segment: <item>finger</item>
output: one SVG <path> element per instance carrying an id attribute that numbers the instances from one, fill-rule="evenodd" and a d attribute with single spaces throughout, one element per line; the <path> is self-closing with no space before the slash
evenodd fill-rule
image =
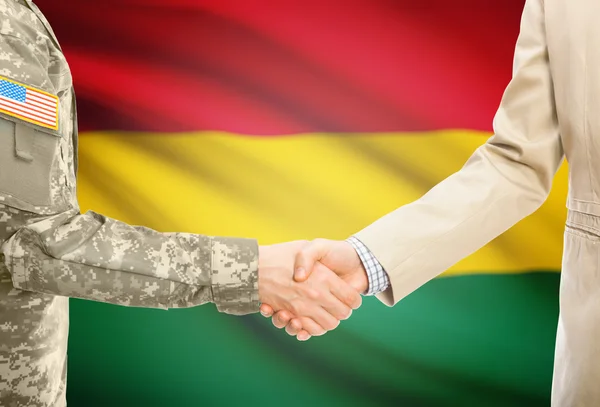
<path id="1" fill-rule="evenodd" d="M 286 331 L 289 335 L 293 336 L 297 336 L 297 335 L 301 330 L 302 332 L 302 325 L 299 319 L 294 317 L 286 327 Z"/>
<path id="2" fill-rule="evenodd" d="M 263 316 L 268 318 L 269 317 L 273 316 L 274 310 L 270 306 L 266 304 L 262 304 L 260 308 L 260 312 Z"/>
<path id="3" fill-rule="evenodd" d="M 331 293 L 321 300 L 322 308 L 333 318 L 339 323 L 339 321 L 348 319 L 352 313 L 352 308 L 351 308 L 342 302 L 336 297 Z M 322 327 L 328 327 L 328 326 L 321 323 Z M 335 329 L 333 328 L 329 328 L 328 330 Z"/>
<path id="4" fill-rule="evenodd" d="M 292 314 L 285 310 L 281 310 L 283 311 L 279 311 L 273 316 L 272 321 L 273 325 L 278 328 L 281 329 L 288 325 L 289 322 L 292 318 Z"/>
<path id="5" fill-rule="evenodd" d="M 297 338 L 300 341 L 306 341 L 310 339 L 311 337 L 311 336 L 307 331 L 303 330 L 298 333 Z"/>
<path id="6" fill-rule="evenodd" d="M 303 328 L 303 332 L 305 332 L 309 336 L 322 336 L 328 331 L 310 318 L 306 317 L 299 318 Z"/>
<path id="7" fill-rule="evenodd" d="M 310 311 L 305 315 L 312 319 L 319 325 L 327 331 L 330 331 L 338 327 L 340 321 L 336 318 L 328 311 L 321 307 L 311 307 Z M 327 300 L 322 302 L 324 304 L 330 304 L 334 301 Z M 336 298 L 331 295 L 330 296 L 332 298 Z M 342 303 L 335 299 L 338 303 Z"/>
<path id="8" fill-rule="evenodd" d="M 294 267 L 294 280 L 298 282 L 305 281 L 311 273 L 315 263 L 325 257 L 329 249 L 329 241 L 322 239 L 316 239 L 307 245 L 296 255 Z"/>
<path id="9" fill-rule="evenodd" d="M 349 307 L 353 309 L 358 309 L 362 304 L 362 297 L 357 291 L 344 281 L 338 278 L 337 280 L 330 283 L 330 290 L 333 295 L 340 301 Z"/>
<path id="10" fill-rule="evenodd" d="M 311 289 L 307 290 L 307 297 L 317 304 L 334 318 L 339 321 L 349 318 L 352 312 L 352 307 L 342 301 L 346 301 L 353 305 L 360 304 L 360 295 L 345 282 L 324 266 L 319 263 L 316 266 L 317 274 L 314 276 L 317 280 L 304 283 L 302 284 L 311 284 Z M 313 315 L 313 319 L 325 328 L 329 327 L 318 320 Z M 325 291 L 323 289 L 325 285 L 329 289 Z"/>

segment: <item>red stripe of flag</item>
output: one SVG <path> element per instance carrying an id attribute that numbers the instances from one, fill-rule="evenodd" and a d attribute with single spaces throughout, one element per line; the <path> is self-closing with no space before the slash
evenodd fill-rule
<path id="1" fill-rule="evenodd" d="M 52 110 L 53 109 L 55 109 L 56 105 L 56 100 L 48 96 L 36 92 L 31 90 L 32 89 L 27 89 L 27 96 L 32 99 L 39 103 L 48 107 Z"/>
<path id="2" fill-rule="evenodd" d="M 23 103 L 7 98 L 0 96 L 0 99 L 6 104 L 13 107 L 17 110 L 27 113 L 50 120 L 55 120 L 55 111 L 50 110 L 46 110 L 39 112 L 33 111 L 30 107 Z"/>
<path id="3" fill-rule="evenodd" d="M 27 109 L 22 108 L 18 104 L 3 97 L 0 97 L 0 108 L 8 112 L 14 113 L 31 119 L 39 121 L 50 126 L 56 126 L 56 117 L 51 117 L 44 115 L 39 115 Z"/>

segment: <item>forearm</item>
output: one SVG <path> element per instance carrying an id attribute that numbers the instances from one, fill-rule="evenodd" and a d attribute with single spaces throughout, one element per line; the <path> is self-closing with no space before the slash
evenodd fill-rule
<path id="1" fill-rule="evenodd" d="M 563 150 L 553 96 L 553 85 L 546 42 L 544 6 L 542 0 L 527 0 L 524 9 L 519 37 L 516 45 L 513 77 L 505 91 L 494 121 L 494 136 L 476 151 L 462 169 L 437 185 L 419 200 L 400 208 L 371 225 L 357 235 L 373 253 L 390 275 L 392 289 L 380 297 L 388 303 L 392 304 L 481 247 L 536 210 L 547 198 L 555 174 L 563 159 Z"/>
<path id="2" fill-rule="evenodd" d="M 187 307 L 214 302 L 222 313 L 243 314 L 258 311 L 257 246 L 256 241 L 245 239 L 222 238 L 180 233 L 162 233 L 143 227 L 131 226 L 92 212 L 81 214 L 70 211 L 38 221 L 18 230 L 3 246 L 6 264 L 12 274 L 13 284 L 20 289 L 131 306 L 159 308 Z"/>

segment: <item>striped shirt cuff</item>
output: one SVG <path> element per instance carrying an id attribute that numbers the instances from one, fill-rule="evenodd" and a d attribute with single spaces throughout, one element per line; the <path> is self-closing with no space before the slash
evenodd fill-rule
<path id="1" fill-rule="evenodd" d="M 352 236 L 346 240 L 354 247 L 367 273 L 368 282 L 369 286 L 366 293 L 363 295 L 369 295 L 367 296 L 375 295 L 386 290 L 390 284 L 389 277 L 379 262 L 371 252 L 360 240 L 353 236 Z"/>

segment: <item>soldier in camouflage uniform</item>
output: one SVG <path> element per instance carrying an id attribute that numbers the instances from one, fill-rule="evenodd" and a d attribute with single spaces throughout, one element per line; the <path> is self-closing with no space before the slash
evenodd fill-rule
<path id="1" fill-rule="evenodd" d="M 40 406 L 60 407 L 66 405 L 65 396 L 66 354 L 68 330 L 68 296 L 131 306 L 162 308 L 189 307 L 214 301 L 219 311 L 234 314 L 257 312 L 259 305 L 258 269 L 259 249 L 254 239 L 221 238 L 181 233 L 161 233 L 142 227 L 133 227 L 93 212 L 80 214 L 76 194 L 77 148 L 77 123 L 74 92 L 69 68 L 49 24 L 31 0 L 0 0 L 0 242 L 2 249 L 0 253 L 0 405 L 10 407 Z M 319 287 L 306 292 L 314 299 L 319 297 L 316 290 L 329 282 L 331 291 L 352 308 L 360 306 L 360 297 L 348 286 L 337 285 L 338 291 L 331 287 L 340 282 L 334 274 L 323 272 Z M 348 316 L 352 309 L 330 304 L 319 309 L 337 315 L 335 322 Z M 278 302 L 300 314 L 303 306 L 297 295 L 291 303 Z M 293 244 L 283 249 L 290 252 L 289 272 L 286 282 L 291 280 L 293 256 L 298 246 Z M 264 292 L 285 291 L 265 277 Z M 274 261 L 264 266 L 264 273 L 279 270 Z M 279 299 L 268 297 L 269 304 L 276 305 Z M 56 117 L 46 114 L 49 109 L 55 109 Z M 42 105 L 33 103 L 37 96 L 42 98 Z"/>

